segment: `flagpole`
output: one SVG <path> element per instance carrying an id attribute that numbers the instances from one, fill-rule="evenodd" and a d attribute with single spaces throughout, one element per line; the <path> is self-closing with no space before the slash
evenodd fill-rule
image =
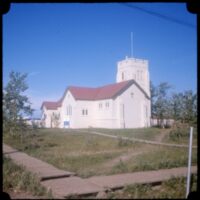
<path id="1" fill-rule="evenodd" d="M 133 58 L 133 32 L 131 32 L 131 58 Z"/>

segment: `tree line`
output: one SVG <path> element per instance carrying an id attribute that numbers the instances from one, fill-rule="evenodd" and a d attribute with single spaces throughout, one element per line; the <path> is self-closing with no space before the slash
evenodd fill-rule
<path id="1" fill-rule="evenodd" d="M 152 81 L 151 83 L 150 81 L 151 102 L 151 114 L 152 118 L 160 119 L 160 123 L 164 119 L 174 119 L 175 121 L 179 121 L 182 123 L 192 123 L 196 124 L 197 122 L 197 95 L 195 92 L 194 94 L 192 90 L 187 90 L 183 92 L 170 92 L 170 90 L 173 87 L 168 84 L 170 83 L 164 82 L 161 83 L 157 86 L 153 85 Z"/>
<path id="2" fill-rule="evenodd" d="M 161 83 L 156 87 L 151 81 L 150 85 L 151 99 L 151 114 L 152 118 L 156 118 L 161 120 L 166 119 L 172 119 L 180 121 L 183 123 L 197 123 L 197 94 L 190 90 L 182 92 L 176 93 L 169 93 L 169 91 L 172 87 L 166 82 Z M 7 84 L 3 89 L 3 133 L 7 132 L 14 136 L 18 132 L 21 134 L 27 130 L 27 123 L 23 116 L 32 116 L 34 110 L 31 108 L 31 104 L 28 98 L 24 93 L 28 88 L 28 85 L 26 81 L 27 77 L 27 74 L 20 74 L 22 73 L 12 71 L 9 75 L 9 80 Z M 56 116 L 53 116 L 53 120 Z"/>

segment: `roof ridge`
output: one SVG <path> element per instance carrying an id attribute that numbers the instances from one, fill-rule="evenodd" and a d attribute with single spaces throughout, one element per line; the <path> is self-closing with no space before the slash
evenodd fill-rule
<path id="1" fill-rule="evenodd" d="M 61 98 L 57 101 L 44 101 L 42 105 L 42 107 L 45 103 L 48 104 L 54 104 L 53 107 L 60 107 L 62 104 L 63 100 L 65 97 L 67 92 L 70 91 L 73 96 L 76 100 L 86 100 L 91 101 L 107 99 L 111 99 L 115 98 L 134 83 L 144 94 L 147 98 L 151 98 L 149 96 L 143 88 L 133 79 L 129 80 L 128 80 L 120 82 L 109 84 L 102 86 L 94 88 L 89 87 L 75 86 L 69 86 L 66 88 L 64 93 Z M 52 105 L 49 106 L 52 107 Z"/>
<path id="2" fill-rule="evenodd" d="M 120 84 L 127 82 L 130 82 L 134 80 L 135 79 L 130 79 L 132 80 L 128 80 L 120 82 L 115 83 L 111 83 L 101 86 L 95 87 L 81 86 L 75 86 L 71 85 L 66 88 L 68 88 L 72 87 L 76 88 L 80 88 L 93 89 L 98 89 L 109 86 Z"/>

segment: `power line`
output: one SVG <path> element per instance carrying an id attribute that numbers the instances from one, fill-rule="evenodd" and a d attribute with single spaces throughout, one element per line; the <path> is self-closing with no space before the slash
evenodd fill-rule
<path id="1" fill-rule="evenodd" d="M 132 5 L 125 3 L 119 3 L 122 5 L 130 8 L 139 10 L 154 16 L 170 21 L 178 24 L 186 26 L 193 29 L 196 29 L 196 26 L 187 22 L 185 22 L 181 20 L 165 15 L 155 12 L 149 10 L 133 5 Z"/>

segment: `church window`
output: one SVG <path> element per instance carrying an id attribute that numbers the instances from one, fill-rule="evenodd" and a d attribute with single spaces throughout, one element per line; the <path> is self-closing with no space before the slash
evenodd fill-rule
<path id="1" fill-rule="evenodd" d="M 82 109 L 82 115 L 88 115 L 88 110 L 86 109 Z"/>
<path id="2" fill-rule="evenodd" d="M 137 80 L 139 80 L 139 69 L 137 72 Z"/>
<path id="3" fill-rule="evenodd" d="M 102 109 L 102 103 L 99 103 L 99 109 Z"/>
<path id="4" fill-rule="evenodd" d="M 106 102 L 105 107 L 108 108 L 109 108 L 109 102 Z"/>
<path id="5" fill-rule="evenodd" d="M 69 106 L 69 115 L 72 115 L 72 106 Z"/>
<path id="6" fill-rule="evenodd" d="M 122 72 L 122 80 L 124 80 L 124 72 Z"/>
<path id="7" fill-rule="evenodd" d="M 67 116 L 72 115 L 72 106 L 70 105 L 68 105 L 66 111 L 66 115 L 69 115 Z"/>
<path id="8" fill-rule="evenodd" d="M 148 111 L 147 106 L 145 106 L 145 110 L 146 118 L 148 117 Z"/>
<path id="9" fill-rule="evenodd" d="M 132 99 L 134 97 L 134 93 L 132 92 L 130 94 Z"/>

